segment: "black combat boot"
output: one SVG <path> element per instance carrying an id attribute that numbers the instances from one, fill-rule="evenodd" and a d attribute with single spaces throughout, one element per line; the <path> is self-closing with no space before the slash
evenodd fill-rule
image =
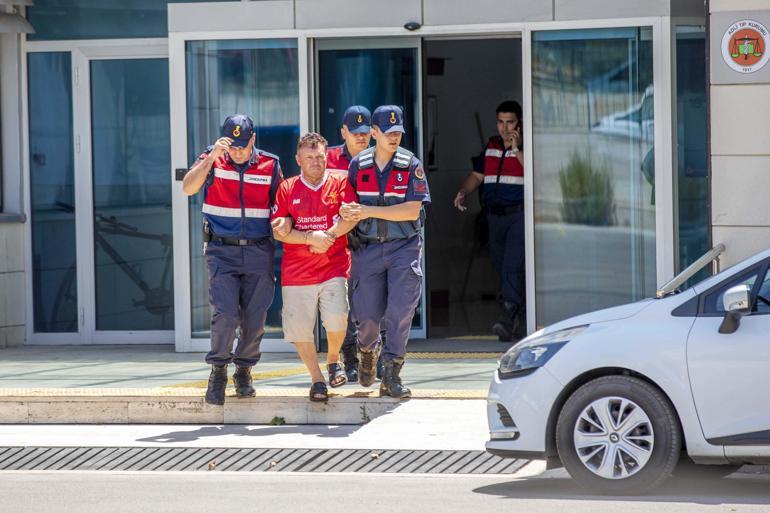
<path id="1" fill-rule="evenodd" d="M 251 397 L 255 397 L 256 393 L 252 385 L 251 367 L 236 366 L 236 371 L 233 376 L 233 381 L 236 391 L 236 395 L 238 398 Z"/>
<path id="2" fill-rule="evenodd" d="M 377 379 L 382 379 L 383 373 L 384 373 L 384 369 L 382 357 L 382 352 L 380 352 L 379 356 L 377 361 L 376 374 Z M 381 342 L 380 347 L 385 347 L 386 341 L 386 333 L 383 329 L 380 333 Z"/>
<path id="3" fill-rule="evenodd" d="M 354 340 L 354 343 L 350 344 L 343 343 L 342 349 L 343 361 L 347 378 L 349 383 L 354 383 L 358 381 L 358 366 L 359 362 L 357 354 L 357 347 Z"/>
<path id="4" fill-rule="evenodd" d="M 501 310 L 499 319 L 492 327 L 492 332 L 498 336 L 499 341 L 504 342 L 513 342 L 515 339 L 515 329 L 516 331 L 515 320 L 519 308 L 517 304 L 508 302 L 502 302 L 500 305 Z"/>
<path id="5" fill-rule="evenodd" d="M 213 364 L 209 379 L 205 399 L 206 403 L 214 405 L 224 405 L 225 401 L 225 392 L 228 380 L 227 373 L 227 365 L 218 366 Z"/>
<path id="6" fill-rule="evenodd" d="M 398 358 L 383 362 L 383 374 L 379 392 L 381 396 L 390 396 L 399 399 L 407 398 L 411 397 L 411 392 L 407 387 L 403 386 L 400 376 L 400 372 L 404 362 L 404 358 Z"/>
<path id="7" fill-rule="evenodd" d="M 358 368 L 358 383 L 362 386 L 369 387 L 376 381 L 376 364 L 379 354 L 379 349 L 375 349 L 374 351 L 360 351 L 360 360 Z"/>

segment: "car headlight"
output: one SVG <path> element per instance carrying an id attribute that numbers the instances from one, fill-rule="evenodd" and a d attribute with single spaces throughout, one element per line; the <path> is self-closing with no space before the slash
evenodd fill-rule
<path id="1" fill-rule="evenodd" d="M 500 378 L 504 379 L 528 374 L 543 366 L 568 342 L 588 327 L 584 325 L 558 331 L 545 335 L 539 335 L 526 339 L 510 348 L 503 356 L 500 361 L 498 370 Z"/>

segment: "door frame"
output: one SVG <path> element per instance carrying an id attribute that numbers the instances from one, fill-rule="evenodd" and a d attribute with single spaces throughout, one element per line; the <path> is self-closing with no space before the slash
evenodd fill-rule
<path id="1" fill-rule="evenodd" d="M 525 180 L 525 247 L 526 271 L 527 332 L 531 333 L 543 327 L 536 324 L 535 244 L 534 205 L 532 83 L 532 33 L 542 31 L 574 30 L 587 29 L 648 27 L 652 28 L 653 62 L 654 125 L 655 201 L 656 282 L 659 287 L 674 276 L 674 260 L 677 243 L 674 239 L 674 229 L 676 222 L 674 215 L 674 167 L 673 142 L 676 131 L 672 118 L 673 98 L 675 84 L 672 79 L 672 34 L 674 29 L 671 17 L 641 17 L 637 18 L 545 22 L 528 24 L 523 39 L 524 140 Z"/>
<path id="2" fill-rule="evenodd" d="M 33 53 L 58 52 L 69 52 L 71 56 L 74 185 L 76 209 L 75 214 L 76 248 L 76 271 L 78 306 L 78 331 L 70 333 L 35 333 L 34 328 L 34 297 L 32 269 L 32 222 L 25 224 L 25 247 L 29 272 L 26 273 L 27 293 L 26 311 L 27 315 L 26 338 L 28 344 L 62 345 L 67 344 L 169 344 L 173 342 L 173 330 L 140 330 L 96 331 L 95 267 L 93 189 L 90 62 L 94 60 L 112 60 L 160 58 L 168 59 L 168 48 L 165 37 L 144 39 L 22 42 L 23 117 L 24 145 L 23 155 L 25 182 L 26 214 L 31 219 L 29 148 L 28 134 L 29 127 L 27 76 L 27 55 Z"/>
<path id="3" fill-rule="evenodd" d="M 246 40 L 288 38 L 297 40 L 300 133 L 308 132 L 310 115 L 309 62 L 309 43 L 307 37 L 299 36 L 297 31 L 256 31 L 211 32 L 169 32 L 168 45 L 170 101 L 170 117 L 177 126 L 183 126 L 186 130 L 172 131 L 171 144 L 172 207 L 174 242 L 174 284 L 175 324 L 174 343 L 177 352 L 207 352 L 210 348 L 210 338 L 192 338 L 192 303 L 190 271 L 189 199 L 182 191 L 182 182 L 175 179 L 174 169 L 188 169 L 187 120 L 186 55 L 185 48 L 187 41 L 212 40 Z M 265 352 L 293 352 L 293 347 L 282 338 L 272 338 L 264 337 L 260 348 Z"/>

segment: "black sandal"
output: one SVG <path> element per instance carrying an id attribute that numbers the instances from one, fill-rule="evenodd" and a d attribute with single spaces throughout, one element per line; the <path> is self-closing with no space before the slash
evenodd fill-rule
<path id="1" fill-rule="evenodd" d="M 328 402 L 328 390 L 324 382 L 317 382 L 312 384 L 309 394 L 309 400 L 315 402 Z"/>
<path id="2" fill-rule="evenodd" d="M 334 388 L 342 386 L 347 383 L 347 376 L 343 368 L 338 362 L 336 363 L 327 364 L 328 377 L 330 386 Z"/>

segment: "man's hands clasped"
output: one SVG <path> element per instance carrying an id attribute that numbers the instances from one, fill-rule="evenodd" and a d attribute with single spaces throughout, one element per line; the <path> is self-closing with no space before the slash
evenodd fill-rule
<path id="1" fill-rule="evenodd" d="M 353 202 L 347 203 L 343 202 L 339 210 L 339 213 L 343 220 L 348 221 L 353 221 L 358 222 L 368 218 L 369 216 L 365 206 L 360 204 L 361 203 Z"/>
<path id="2" fill-rule="evenodd" d="M 336 237 L 332 234 L 328 232 L 320 230 L 315 230 L 313 231 L 307 232 L 306 238 L 306 242 L 309 247 L 309 252 L 316 254 L 323 254 L 334 244 Z"/>

